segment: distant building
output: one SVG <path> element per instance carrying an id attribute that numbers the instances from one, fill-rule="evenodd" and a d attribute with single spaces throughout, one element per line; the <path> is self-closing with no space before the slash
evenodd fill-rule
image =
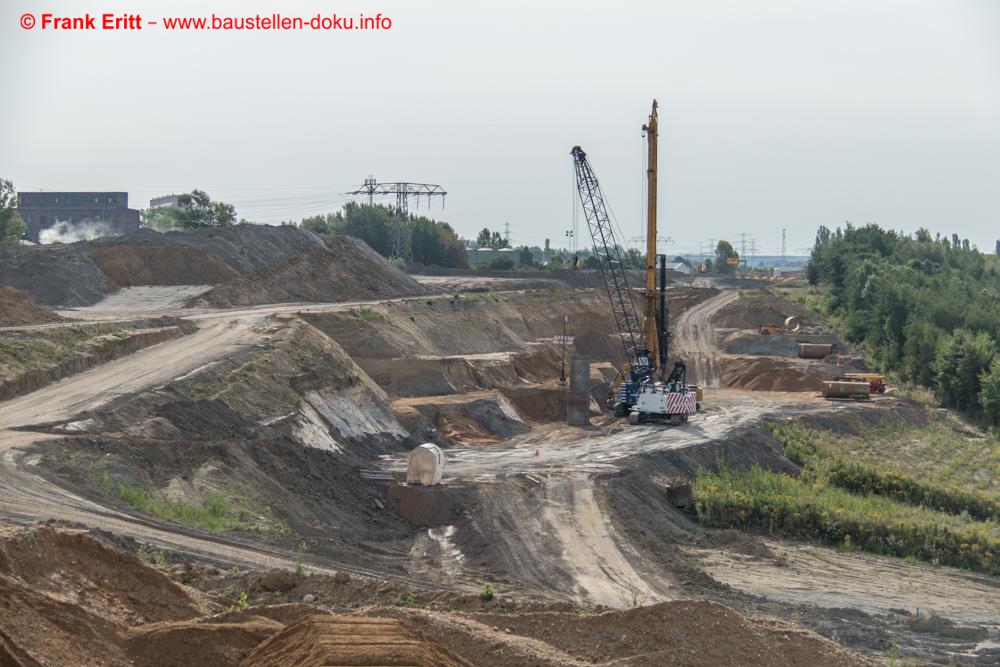
<path id="1" fill-rule="evenodd" d="M 149 208 L 153 209 L 178 206 L 178 195 L 174 194 L 168 195 L 152 198 L 149 203 Z"/>
<path id="2" fill-rule="evenodd" d="M 84 236 L 91 237 L 101 235 L 121 235 L 136 231 L 140 225 L 140 215 L 138 210 L 128 208 L 128 194 L 124 192 L 19 192 L 18 197 L 18 211 L 27 226 L 26 240 L 36 243 L 40 242 L 41 233 L 58 225 L 64 226 L 69 230 L 86 227 L 94 232 Z"/>
<path id="3" fill-rule="evenodd" d="M 672 271 L 684 274 L 691 274 L 691 267 L 687 264 L 683 262 L 669 262 L 666 264 L 666 268 L 668 271 Z"/>

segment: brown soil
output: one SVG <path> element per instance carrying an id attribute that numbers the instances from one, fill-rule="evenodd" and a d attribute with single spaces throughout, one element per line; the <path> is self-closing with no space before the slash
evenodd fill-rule
<path id="1" fill-rule="evenodd" d="M 713 319 L 715 327 L 746 329 L 755 329 L 761 324 L 771 324 L 782 325 L 787 316 L 797 316 L 802 326 L 812 326 L 820 323 L 818 314 L 800 305 L 773 293 L 764 291 L 742 292 L 739 299 L 719 310 Z"/>
<path id="2" fill-rule="evenodd" d="M 9 576 L 0 575 L 0 665 L 21 667 L 46 664 L 57 665 L 128 665 L 120 643 L 121 629 L 113 623 L 87 611 L 79 606 L 36 591 L 31 587 Z"/>
<path id="3" fill-rule="evenodd" d="M 394 610 L 388 612 L 411 621 L 425 634 L 478 664 L 505 665 L 538 664 L 691 665 L 712 665 L 716 667 L 755 665 L 843 666 L 873 664 L 862 657 L 812 632 L 788 623 L 747 618 L 725 606 L 709 601 L 679 600 L 626 610 L 584 616 L 575 612 L 543 612 L 516 614 L 475 614 L 466 622 L 446 617 L 438 612 Z M 374 609 L 367 613 L 384 614 L 388 610 Z"/>
<path id="4" fill-rule="evenodd" d="M 336 616 L 318 614 L 302 618 L 253 649 L 241 663 L 241 667 L 262 667 L 281 664 L 288 667 L 320 665 L 416 665 L 446 667 L 471 665 L 469 663 L 422 636 L 406 624 L 391 618 L 367 618 Z"/>
<path id="5" fill-rule="evenodd" d="M 250 650 L 285 627 L 282 623 L 260 616 L 241 618 L 238 622 L 213 622 L 209 621 L 173 622 L 150 624 L 131 630 L 125 640 L 126 651 L 136 664 L 151 667 L 171 667 L 179 665 L 237 665 Z"/>
<path id="6" fill-rule="evenodd" d="M 113 622 L 131 625 L 150 622 L 184 619 L 206 613 L 212 609 L 212 602 L 179 586 L 163 573 L 146 565 L 131 555 L 106 546 L 82 532 L 44 527 L 35 528 L 1 527 L 0 532 L 0 574 L 13 578 L 40 594 L 47 595 L 64 602 L 79 605 L 82 609 Z"/>
<path id="7" fill-rule="evenodd" d="M 431 426 L 444 437 L 471 444 L 495 443 L 518 434 L 527 432 L 530 428 L 523 420 L 514 407 L 501 393 L 494 391 L 481 391 L 448 396 L 437 396 L 400 399 L 393 402 L 393 409 L 404 427 L 412 432 L 422 427 Z"/>
<path id="8" fill-rule="evenodd" d="M 722 380 L 725 386 L 758 391 L 793 392 L 820 391 L 824 380 L 832 376 L 822 368 L 814 365 L 800 364 L 778 359 L 762 358 L 730 358 L 720 360 Z"/>
<path id="9" fill-rule="evenodd" d="M 211 290 L 188 303 L 192 306 L 222 308 L 288 302 L 332 302 L 425 294 L 428 290 L 404 273 L 393 266 L 360 240 L 345 235 L 326 238 L 326 247 L 313 249 L 289 257 L 273 266 L 257 270 Z"/>
<path id="10" fill-rule="evenodd" d="M 28 325 L 62 321 L 64 319 L 49 308 L 39 303 L 29 293 L 0 284 L 0 327 Z"/>
<path id="11" fill-rule="evenodd" d="M 238 274 L 216 255 L 200 248 L 180 246 L 149 246 L 120 244 L 98 248 L 91 253 L 92 259 L 103 272 L 120 287 L 144 285 L 185 285 L 196 284 L 207 285 L 223 283 L 236 278 Z"/>

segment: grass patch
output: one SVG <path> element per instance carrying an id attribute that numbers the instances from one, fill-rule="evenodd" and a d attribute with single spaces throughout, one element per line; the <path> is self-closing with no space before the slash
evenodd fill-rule
<path id="1" fill-rule="evenodd" d="M 368 321 L 380 321 L 385 320 L 385 316 L 381 312 L 369 307 L 362 306 L 357 308 L 351 308 L 348 312 L 351 316 Z"/>
<path id="2" fill-rule="evenodd" d="M 252 513 L 246 508 L 234 506 L 224 495 L 217 491 L 209 492 L 201 504 L 162 499 L 155 496 L 144 488 L 118 481 L 115 489 L 118 499 L 134 509 L 156 517 L 188 526 L 204 529 L 213 532 L 222 532 L 237 528 L 252 528 Z"/>
<path id="3" fill-rule="evenodd" d="M 950 419 L 931 420 L 922 426 L 893 423 L 873 427 L 856 436 L 820 429 L 809 429 L 793 424 L 783 424 L 773 430 L 790 458 L 800 465 L 809 465 L 814 468 L 833 465 L 837 461 L 871 467 L 889 476 L 908 475 L 924 486 L 947 489 L 957 495 L 967 492 L 989 501 L 1000 502 L 1000 442 L 991 437 L 982 437 Z"/>
<path id="4" fill-rule="evenodd" d="M 898 461 L 898 457 L 887 461 L 872 457 L 859 461 L 850 441 L 841 434 L 809 429 L 793 424 L 783 424 L 774 428 L 773 432 L 789 458 L 803 467 L 803 473 L 806 478 L 822 480 L 853 493 L 878 495 L 909 504 L 958 515 L 965 514 L 979 521 L 1000 520 L 1000 502 L 977 488 L 937 480 L 930 471 L 919 476 L 887 466 Z M 884 433 L 876 434 L 876 442 L 892 442 L 895 438 L 904 440 L 924 434 L 923 429 L 913 434 L 909 428 L 895 426 L 882 429 Z M 878 456 L 883 456 L 881 448 L 876 446 L 873 451 Z"/>
<path id="5" fill-rule="evenodd" d="M 0 377 L 10 377 L 27 371 L 51 368 L 69 359 L 86 353 L 98 343 L 110 337 L 125 338 L 132 329 L 109 323 L 97 324 L 76 325 L 24 332 L 13 332 L 0 337 Z"/>
<path id="6" fill-rule="evenodd" d="M 972 522 L 957 516 L 907 504 L 879 496 L 854 494 L 818 479 L 810 480 L 764 470 L 756 466 L 748 470 L 734 471 L 724 467 L 717 474 L 700 469 L 694 486 L 697 516 L 704 525 L 729 528 L 746 528 L 834 545 L 856 547 L 879 554 L 914 558 L 936 564 L 946 564 L 995 574 L 1000 572 L 1000 532 L 994 522 Z"/>

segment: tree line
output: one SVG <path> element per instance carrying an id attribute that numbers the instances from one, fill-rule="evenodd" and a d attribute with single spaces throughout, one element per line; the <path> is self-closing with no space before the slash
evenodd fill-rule
<path id="1" fill-rule="evenodd" d="M 922 228 L 913 237 L 870 224 L 859 228 L 849 224 L 834 231 L 820 226 L 806 272 L 809 284 L 823 283 L 829 287 L 823 308 L 844 330 L 849 339 L 862 344 L 882 371 L 897 371 L 903 379 L 931 388 L 941 403 L 994 425 L 1000 424 L 1000 276 L 997 257 L 980 253 L 966 238 L 934 236 Z"/>
<path id="2" fill-rule="evenodd" d="M 392 255 L 396 221 L 395 208 L 382 205 L 370 205 L 347 202 L 341 211 L 304 218 L 299 223 L 300 228 L 321 234 L 345 234 L 359 238 L 385 257 Z M 413 261 L 421 264 L 463 268 L 467 266 L 465 246 L 448 223 L 410 214 L 409 218 Z"/>

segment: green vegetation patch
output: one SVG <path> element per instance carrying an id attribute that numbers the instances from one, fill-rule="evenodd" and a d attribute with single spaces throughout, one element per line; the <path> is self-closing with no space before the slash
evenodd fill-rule
<path id="1" fill-rule="evenodd" d="M 901 557 L 910 557 L 937 564 L 946 564 L 995 574 L 1000 572 L 1000 531 L 994 522 L 975 522 L 951 515 L 873 495 L 858 495 L 819 480 L 809 480 L 764 470 L 756 466 L 748 470 L 734 471 L 724 467 L 717 474 L 700 469 L 695 484 L 696 509 L 700 521 L 706 526 L 750 529 L 828 544 L 859 548 L 876 553 Z"/>
<path id="2" fill-rule="evenodd" d="M 0 337 L 0 377 L 10 378 L 28 371 L 49 369 L 73 358 L 85 355 L 98 344 L 112 338 L 124 338 L 131 333 L 132 329 L 113 324 L 82 324 L 69 326 L 14 332 Z"/>
<path id="3" fill-rule="evenodd" d="M 262 512 L 253 512 L 243 501 L 227 497 L 219 491 L 208 492 L 200 503 L 166 499 L 142 487 L 120 481 L 116 482 L 105 476 L 98 482 L 102 490 L 116 496 L 121 502 L 138 511 L 155 517 L 187 526 L 215 532 L 223 532 L 235 529 L 256 530 L 271 528 L 287 532 L 287 527 L 273 517 L 269 507 Z"/>
<path id="4" fill-rule="evenodd" d="M 1000 444 L 993 437 L 982 437 L 965 430 L 952 420 L 939 419 L 918 427 L 902 423 L 889 423 L 866 429 L 862 434 L 852 435 L 821 429 L 808 429 L 796 424 L 782 424 L 773 430 L 790 459 L 802 466 L 836 468 L 868 478 L 878 474 L 885 478 L 876 483 L 874 479 L 866 490 L 898 488 L 895 496 L 900 498 L 904 488 L 922 487 L 920 493 L 932 489 L 947 489 L 952 495 L 1000 502 Z"/>
<path id="5" fill-rule="evenodd" d="M 708 526 L 745 528 L 824 543 L 993 573 L 1000 571 L 1000 505 L 996 494 L 986 493 L 976 458 L 983 461 L 983 447 L 992 450 L 993 443 L 964 436 L 952 423 L 941 421 L 920 428 L 901 424 L 879 426 L 854 436 L 787 423 L 771 429 L 788 457 L 803 468 L 798 478 L 757 468 L 735 472 L 723 466 L 718 474 L 700 470 L 695 487 L 696 507 L 700 521 Z M 949 467 L 937 462 L 941 456 L 963 463 Z"/>

